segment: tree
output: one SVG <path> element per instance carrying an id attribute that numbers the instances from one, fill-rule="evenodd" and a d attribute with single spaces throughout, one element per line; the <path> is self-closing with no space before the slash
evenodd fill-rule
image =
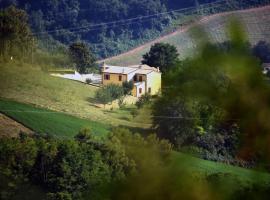
<path id="1" fill-rule="evenodd" d="M 124 94 L 124 92 L 123 87 L 114 84 L 110 84 L 103 87 L 98 90 L 97 89 L 96 96 L 96 100 L 105 105 L 105 104 L 110 103 L 114 100 L 115 100 L 123 96 Z"/>
<path id="2" fill-rule="evenodd" d="M 260 59 L 261 62 L 264 63 L 270 63 L 270 43 L 268 43 L 264 41 L 260 41 L 253 47 L 252 51 L 254 56 L 255 56 Z"/>
<path id="3" fill-rule="evenodd" d="M 133 91 L 134 85 L 133 81 L 126 81 L 122 83 L 122 84 L 124 95 L 128 95 L 131 94 L 132 89 Z"/>
<path id="4" fill-rule="evenodd" d="M 33 51 L 34 45 L 34 39 L 28 24 L 28 16 L 26 12 L 17 8 L 13 6 L 12 6 L 0 11 L 0 58 L 6 60 L 12 57 L 16 59 L 26 58 L 30 56 L 30 52 Z"/>
<path id="5" fill-rule="evenodd" d="M 178 53 L 176 47 L 172 45 L 164 43 L 157 43 L 152 46 L 151 47 L 150 51 L 144 55 L 143 54 L 143 58 L 142 63 L 154 67 L 160 67 L 160 69 L 162 72 L 166 72 L 167 71 L 174 66 L 178 59 L 179 54 Z"/>
<path id="6" fill-rule="evenodd" d="M 86 44 L 81 42 L 77 42 L 70 45 L 69 50 L 69 54 L 72 61 L 73 62 L 74 62 L 79 73 L 86 73 L 88 69 L 92 69 L 94 68 L 94 64 L 96 60 L 94 56 Z"/>

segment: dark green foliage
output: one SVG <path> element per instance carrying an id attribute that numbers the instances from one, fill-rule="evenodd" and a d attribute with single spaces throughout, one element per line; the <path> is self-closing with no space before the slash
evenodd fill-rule
<path id="1" fill-rule="evenodd" d="M 69 45 L 79 39 L 86 42 L 91 45 L 93 51 L 98 58 L 102 58 L 116 55 L 158 37 L 169 30 L 175 29 L 173 21 L 179 17 L 183 17 L 183 13 L 173 12 L 156 16 L 156 14 L 189 7 L 196 7 L 201 9 L 197 14 L 202 14 L 206 15 L 221 12 L 234 10 L 240 8 L 247 8 L 251 6 L 263 4 L 267 1 L 260 1 L 255 0 L 247 1 L 230 0 L 230 3 L 226 4 L 223 1 L 224 7 L 212 6 L 201 7 L 202 4 L 217 1 L 215 0 L 204 0 L 200 1 L 190 0 L 120 0 L 105 0 L 101 1 L 93 0 L 50 0 L 38 1 L 16 0 L 0 0 L 0 8 L 5 8 L 10 5 L 15 5 L 19 8 L 26 10 L 30 17 L 31 29 L 36 33 L 39 40 L 39 46 L 50 51 L 55 52 L 62 44 Z M 139 16 L 147 16 L 154 15 L 153 17 L 144 18 L 140 19 Z M 131 18 L 136 18 L 135 20 L 122 22 L 122 21 Z M 196 15 L 196 12 L 189 15 Z"/>
<path id="2" fill-rule="evenodd" d="M 124 91 L 124 95 L 130 95 L 132 90 L 133 90 L 134 86 L 134 85 L 133 81 L 128 81 L 130 82 L 126 81 L 122 83 L 122 86 Z"/>
<path id="3" fill-rule="evenodd" d="M 90 51 L 86 44 L 81 42 L 77 42 L 79 43 L 74 43 L 70 45 L 69 50 L 69 54 L 71 59 L 73 63 L 75 63 L 76 68 L 80 74 L 81 72 L 82 74 L 87 72 L 89 68 L 94 68 L 94 64 L 96 60 L 92 53 Z"/>
<path id="4" fill-rule="evenodd" d="M 73 139 L 58 140 L 52 137 L 36 135 L 32 137 L 25 135 L 19 138 L 1 138 L 0 143 L 0 170 L 1 168 L 0 178 L 5 177 L 9 180 L 17 179 L 18 181 L 2 183 L 0 185 L 1 189 L 6 189 L 0 192 L 1 198 L 5 196 L 13 198 L 16 187 L 22 187 L 23 181 L 27 184 L 33 184 L 42 188 L 47 194 L 48 199 L 66 200 L 79 199 L 109 199 L 116 184 L 124 182 L 129 175 L 133 174 L 137 174 L 141 167 L 147 167 L 140 161 L 144 161 L 141 157 L 143 152 L 148 152 L 148 155 L 160 155 L 164 158 L 170 154 L 172 146 L 166 141 L 159 140 L 153 135 L 144 138 L 138 134 L 134 134 L 126 129 L 114 129 L 106 139 L 102 140 L 97 140 L 91 137 L 88 130 L 84 129 Z M 14 185 L 8 189 L 6 184 Z M 149 157 L 155 161 L 155 157 Z"/>
<path id="5" fill-rule="evenodd" d="M 105 190 L 108 184 L 116 180 L 121 180 L 131 171 L 134 165 L 124 153 L 124 149 L 122 149 L 114 142 L 110 140 L 104 143 L 86 137 L 85 130 L 76 135 L 76 140 L 69 139 L 67 140 L 57 140 L 53 138 L 39 137 L 32 138 L 30 137 L 25 137 L 22 139 L 16 139 L 6 138 L 0 140 L 0 166 L 1 172 L 10 177 L 21 177 L 45 189 L 48 193 L 48 199 L 55 199 L 64 200 L 75 199 L 81 199 L 84 193 L 96 199 L 99 195 L 99 199 L 104 199 L 108 195 Z"/>
<path id="6" fill-rule="evenodd" d="M 151 95 L 147 93 L 145 94 L 140 97 L 139 98 L 135 105 L 136 105 L 138 109 L 142 108 L 143 106 L 144 105 L 148 103 L 150 103 L 151 97 Z"/>
<path id="7" fill-rule="evenodd" d="M 123 96 L 124 95 L 124 91 L 122 86 L 117 85 L 113 84 L 109 84 L 99 89 L 96 93 L 96 97 L 97 101 L 105 105 L 105 104 L 110 103 L 115 100 Z"/>
<path id="8" fill-rule="evenodd" d="M 261 63 L 270 63 L 270 43 L 268 43 L 264 41 L 260 41 L 253 47 L 252 51 L 253 55 L 260 59 Z"/>
<path id="9" fill-rule="evenodd" d="M 60 192 L 56 193 L 48 193 L 47 198 L 49 200 L 72 200 L 72 197 L 69 193 L 65 192 Z"/>
<path id="10" fill-rule="evenodd" d="M 13 6 L 12 6 L 0 11 L 0 59 L 5 61 L 13 59 L 17 60 L 20 59 L 29 59 L 31 55 L 31 51 L 34 51 L 35 42 L 30 29 L 28 25 L 28 17 L 27 13 L 23 10 L 18 9 Z"/>
<path id="11" fill-rule="evenodd" d="M 257 60 L 251 55 L 245 38 L 238 23 L 233 22 L 230 30 L 231 38 L 231 43 L 228 48 L 221 48 L 217 45 L 205 44 L 201 47 L 200 54 L 191 59 L 178 63 L 176 67 L 167 73 L 164 78 L 164 85 L 163 96 L 157 101 L 154 107 L 154 124 L 160 137 L 168 139 L 178 147 L 185 145 L 197 146 L 206 150 L 213 154 L 207 158 L 220 160 L 220 158 L 229 159 L 239 157 L 247 161 L 252 161 L 259 158 L 265 160 L 264 155 L 269 149 L 263 141 L 269 136 L 270 128 L 260 116 L 263 112 L 265 117 L 270 115 L 269 103 L 270 95 L 270 91 L 269 87 L 264 80 Z M 262 142 L 255 144 L 257 140 Z"/>
<path id="12" fill-rule="evenodd" d="M 169 98 L 163 97 L 155 101 L 153 108 L 153 123 L 159 137 L 167 139 L 171 142 L 177 147 L 179 147 L 185 144 L 188 144 L 190 139 L 194 138 L 195 132 L 195 121 L 192 117 L 192 113 L 188 109 L 186 104 L 183 100 L 176 98 Z"/>
<path id="13" fill-rule="evenodd" d="M 88 84 L 92 83 L 92 81 L 89 77 L 88 79 L 87 77 L 86 82 Z"/>
<path id="14" fill-rule="evenodd" d="M 178 58 L 179 55 L 175 46 L 169 44 L 161 43 L 157 43 L 152 46 L 151 47 L 150 51 L 144 55 L 143 54 L 143 58 L 142 63 L 154 67 L 159 67 L 162 72 L 165 72 L 172 68 L 175 64 L 177 62 Z"/>

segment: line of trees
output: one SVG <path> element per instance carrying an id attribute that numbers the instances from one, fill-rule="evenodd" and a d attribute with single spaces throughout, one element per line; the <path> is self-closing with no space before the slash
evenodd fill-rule
<path id="1" fill-rule="evenodd" d="M 156 156 L 155 159 L 160 156 L 165 158 L 171 153 L 171 146 L 166 140 L 158 140 L 154 135 L 143 138 L 137 134 L 134 135 L 129 131 L 125 129 L 115 129 L 111 133 L 105 140 L 96 139 L 89 129 L 83 129 L 74 138 L 61 140 L 48 136 L 37 135 L 31 136 L 21 133 L 19 138 L 0 138 L 0 176 L 1 180 L 0 187 L 0 195 L 2 200 L 15 198 L 24 199 L 30 199 L 29 191 L 20 191 L 26 185 L 34 185 L 41 188 L 41 192 L 34 195 L 33 199 L 40 198 L 38 199 L 59 200 L 86 199 L 119 199 L 115 197 L 122 193 L 122 189 L 118 185 L 139 172 L 141 159 L 137 153 L 137 149 L 146 149 L 144 151 Z M 45 198 L 42 194 L 46 193 Z"/>
<path id="2" fill-rule="evenodd" d="M 32 32 L 43 33 L 38 35 L 39 42 L 39 46 L 51 51 L 59 50 L 64 47 L 59 42 L 68 46 L 72 43 L 78 40 L 91 44 L 94 53 L 98 58 L 102 58 L 118 54 L 128 50 L 133 47 L 160 36 L 172 24 L 173 20 L 180 16 L 176 13 L 170 13 L 145 19 L 139 19 L 133 23 L 121 23 L 121 20 L 135 17 L 167 12 L 172 10 L 190 7 L 200 7 L 200 5 L 206 3 L 213 2 L 216 0 L 184 0 L 180 1 L 174 0 L 132 0 L 128 1 L 124 0 L 105 0 L 101 1 L 91 0 L 50 0 L 37 2 L 25 0 L 0 0 L 0 8 L 3 9 L 11 5 L 15 6 L 26 11 L 29 16 Z M 214 13 L 223 7 L 219 8 L 211 8 L 202 12 L 205 14 Z M 233 6 L 240 7 L 243 3 L 243 1 L 233 0 Z M 258 1 L 252 0 L 244 3 L 245 6 L 261 3 Z M 97 24 L 107 23 L 105 22 L 118 21 L 119 23 L 95 26 Z M 232 7 L 228 6 L 227 10 Z"/>

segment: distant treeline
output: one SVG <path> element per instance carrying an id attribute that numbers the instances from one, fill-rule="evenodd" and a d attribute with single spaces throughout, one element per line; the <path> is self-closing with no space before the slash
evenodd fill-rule
<path id="1" fill-rule="evenodd" d="M 171 13 L 144 18 L 140 18 L 132 21 L 120 21 L 127 19 L 167 12 L 172 10 L 190 7 L 199 7 L 203 4 L 211 2 L 216 2 L 216 0 L 150 0 L 105 0 L 101 1 L 91 0 L 42 0 L 38 1 L 20 0 L 0 0 L 0 8 L 5 8 L 11 5 L 14 5 L 27 11 L 32 30 L 40 40 L 40 47 L 44 48 L 51 51 L 56 50 L 61 46 L 59 42 L 68 45 L 75 41 L 80 40 L 87 42 L 91 47 L 98 58 L 102 58 L 118 54 L 140 44 L 157 37 L 169 27 L 177 16 Z M 251 1 L 243 1 L 247 4 L 261 3 L 257 0 L 249 0 Z M 237 5 L 242 1 L 234 1 Z M 107 22 L 117 21 L 117 23 L 109 23 Z"/>

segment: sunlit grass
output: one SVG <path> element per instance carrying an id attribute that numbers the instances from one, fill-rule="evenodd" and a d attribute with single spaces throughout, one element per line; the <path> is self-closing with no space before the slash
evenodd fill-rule
<path id="1" fill-rule="evenodd" d="M 100 123 L 92 121 L 71 116 L 61 112 L 54 112 L 50 110 L 40 108 L 30 105 L 20 103 L 8 100 L 0 99 L 0 112 L 1 112 L 21 123 L 27 127 L 28 127 L 37 133 L 46 134 L 52 135 L 57 137 L 64 138 L 72 137 L 78 133 L 81 129 L 86 128 L 90 129 L 94 135 L 100 137 L 104 136 L 109 132 L 110 126 Z"/>
<path id="2" fill-rule="evenodd" d="M 144 123 L 140 122 L 140 124 L 133 119 L 129 111 L 125 111 L 114 109 L 115 112 L 109 112 L 95 105 L 95 92 L 99 88 L 74 81 L 73 81 L 51 76 L 48 73 L 41 70 L 37 67 L 31 67 L 30 65 L 22 64 L 11 63 L 7 64 L 0 64 L 0 97 L 11 99 L 20 102 L 33 104 L 48 109 L 63 112 L 82 118 L 85 118 L 94 121 L 101 122 L 115 126 L 122 125 L 130 127 L 149 127 L 148 122 Z M 151 116 L 145 116 L 145 118 L 150 117 Z"/>

